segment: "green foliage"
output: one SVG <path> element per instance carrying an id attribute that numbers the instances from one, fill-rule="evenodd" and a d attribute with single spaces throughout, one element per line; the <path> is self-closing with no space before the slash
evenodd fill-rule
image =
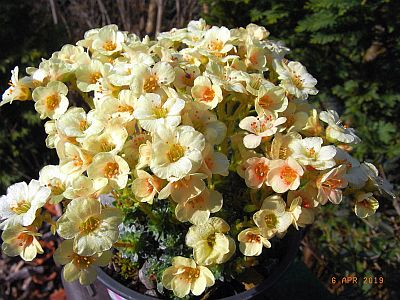
<path id="1" fill-rule="evenodd" d="M 355 147 L 353 153 L 357 158 L 371 161 L 382 166 L 389 180 L 399 189 L 400 179 L 398 172 L 400 165 L 400 124 L 399 120 L 400 106 L 400 90 L 398 82 L 400 74 L 400 7 L 396 0 L 374 1 L 344 0 L 302 0 L 298 1 L 282 0 L 249 1 L 231 0 L 202 0 L 201 2 L 209 5 L 209 13 L 203 16 L 209 23 L 230 27 L 245 26 L 251 22 L 264 26 L 271 32 L 271 37 L 282 41 L 292 50 L 290 59 L 301 61 L 318 81 L 319 94 L 311 99 L 318 102 L 321 108 L 339 110 L 345 122 L 356 129 L 363 142 Z M 311 234 L 314 248 L 334 266 L 335 271 L 344 276 L 344 272 L 377 272 L 376 264 L 382 268 L 380 272 L 388 277 L 393 276 L 395 270 L 400 265 L 399 248 L 398 232 L 389 232 L 383 228 L 399 228 L 398 215 L 393 209 L 392 203 L 382 201 L 377 216 L 365 223 L 350 216 L 352 213 L 350 208 L 338 211 L 336 207 L 324 209 L 319 221 L 313 227 Z M 377 288 L 366 291 L 370 297 L 377 296 Z M 339 211 L 343 215 L 338 217 Z"/>

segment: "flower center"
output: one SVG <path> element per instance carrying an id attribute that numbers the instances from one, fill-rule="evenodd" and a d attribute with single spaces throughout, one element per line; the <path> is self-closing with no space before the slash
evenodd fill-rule
<path id="1" fill-rule="evenodd" d="M 202 100 L 206 102 L 209 102 L 213 100 L 215 95 L 215 93 L 213 89 L 211 88 L 205 88 L 204 92 L 203 93 Z"/>
<path id="2" fill-rule="evenodd" d="M 296 74 L 293 74 L 292 79 L 293 82 L 295 86 L 299 89 L 303 88 L 303 82 L 300 76 Z"/>
<path id="3" fill-rule="evenodd" d="M 53 94 L 53 95 L 47 97 L 45 101 L 46 108 L 49 110 L 54 110 L 59 104 L 60 100 L 58 95 L 57 94 Z"/>
<path id="4" fill-rule="evenodd" d="M 103 49 L 107 51 L 111 51 L 115 50 L 117 46 L 114 42 L 110 41 L 106 41 L 103 45 Z"/>
<path id="5" fill-rule="evenodd" d="M 323 187 L 331 189 L 335 189 L 342 185 L 342 180 L 340 179 L 335 178 L 331 178 L 324 182 L 322 184 Z"/>
<path id="6" fill-rule="evenodd" d="M 187 86 L 193 86 L 194 81 L 194 77 L 189 73 L 185 73 L 185 74 L 182 78 L 183 83 Z"/>
<path id="7" fill-rule="evenodd" d="M 131 115 L 133 112 L 134 111 L 132 106 L 126 105 L 119 105 L 118 108 L 118 112 L 129 112 Z"/>
<path id="8" fill-rule="evenodd" d="M 276 214 L 269 213 L 271 214 L 266 214 L 264 218 L 264 220 L 266 227 L 271 228 L 275 228 L 277 223 L 277 219 L 275 215 Z"/>
<path id="9" fill-rule="evenodd" d="M 185 276 L 185 280 L 188 284 L 189 283 L 198 278 L 199 278 L 200 274 L 200 270 L 197 268 L 184 267 L 184 271 L 183 273 Z M 183 279 L 182 277 L 181 279 Z"/>
<path id="10" fill-rule="evenodd" d="M 210 41 L 208 45 L 208 49 L 212 51 L 220 51 L 223 47 L 223 42 L 218 39 Z"/>
<path id="11" fill-rule="evenodd" d="M 20 233 L 19 233 L 16 239 L 18 240 L 18 246 L 21 247 L 25 248 L 30 245 L 33 241 L 33 236 L 23 232 L 22 232 Z"/>
<path id="12" fill-rule="evenodd" d="M 108 162 L 104 168 L 104 176 L 110 179 L 118 175 L 119 173 L 119 167 L 118 163 L 112 162 Z"/>
<path id="13" fill-rule="evenodd" d="M 269 170 L 269 167 L 266 165 L 262 163 L 258 163 L 255 167 L 254 171 L 258 178 L 263 178 L 268 175 L 267 174 Z"/>
<path id="14" fill-rule="evenodd" d="M 153 92 L 157 89 L 158 85 L 158 81 L 156 76 L 152 75 L 151 76 L 146 79 L 145 79 L 144 83 L 143 88 L 145 92 Z"/>
<path id="15" fill-rule="evenodd" d="M 267 95 L 264 95 L 263 97 L 259 99 L 259 105 L 264 109 L 268 109 L 273 103 L 273 101 L 271 97 Z"/>
<path id="16" fill-rule="evenodd" d="M 81 120 L 79 123 L 79 128 L 81 131 L 85 131 L 88 127 L 88 124 L 86 120 Z"/>
<path id="17" fill-rule="evenodd" d="M 257 234 L 252 233 L 248 233 L 246 237 L 247 238 L 247 242 L 252 243 L 260 243 L 261 241 L 261 237 Z"/>
<path id="18" fill-rule="evenodd" d="M 288 185 L 292 183 L 297 177 L 297 172 L 288 166 L 284 166 L 286 167 L 283 167 L 280 173 L 280 178 Z"/>
<path id="19" fill-rule="evenodd" d="M 97 259 L 93 256 L 81 256 L 75 253 L 72 256 L 72 261 L 75 266 L 79 268 L 77 269 L 86 269 Z"/>
<path id="20" fill-rule="evenodd" d="M 48 184 L 48 186 L 51 190 L 53 195 L 61 195 L 64 191 L 63 185 L 60 179 L 56 178 L 53 178 Z"/>
<path id="21" fill-rule="evenodd" d="M 92 216 L 93 217 L 90 217 L 84 222 L 79 226 L 80 231 L 86 234 L 92 232 L 99 227 L 100 223 L 100 219 L 97 218 Z"/>
<path id="22" fill-rule="evenodd" d="M 167 111 L 165 108 L 161 107 L 154 107 L 153 110 L 153 112 L 157 119 L 164 118 L 166 117 L 168 112 Z"/>
<path id="23" fill-rule="evenodd" d="M 171 163 L 177 161 L 184 156 L 185 152 L 185 148 L 179 144 L 175 144 L 171 145 L 167 155 L 168 158 Z"/>
<path id="24" fill-rule="evenodd" d="M 19 215 L 22 214 L 26 213 L 30 208 L 31 207 L 31 203 L 25 200 L 22 200 L 11 206 L 10 209 L 14 212 Z"/>
<path id="25" fill-rule="evenodd" d="M 100 72 L 93 72 L 95 73 L 91 73 L 89 77 L 89 82 L 92 84 L 94 84 L 102 77 Z"/>

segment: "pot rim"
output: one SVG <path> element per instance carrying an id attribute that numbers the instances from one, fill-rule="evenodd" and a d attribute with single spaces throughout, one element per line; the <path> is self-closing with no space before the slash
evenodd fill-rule
<path id="1" fill-rule="evenodd" d="M 301 240 L 304 234 L 305 230 L 303 227 L 298 230 L 292 230 L 287 233 L 288 240 L 286 246 L 288 250 L 279 262 L 272 270 L 268 277 L 267 277 L 259 284 L 255 287 L 244 292 L 231 296 L 219 299 L 221 300 L 244 300 L 249 299 L 263 292 L 274 285 L 279 280 L 289 267 L 295 258 L 299 248 Z M 153 300 L 158 298 L 153 297 L 142 294 L 125 286 L 110 276 L 99 267 L 97 267 L 98 280 L 108 289 L 126 299 L 130 299 Z"/>

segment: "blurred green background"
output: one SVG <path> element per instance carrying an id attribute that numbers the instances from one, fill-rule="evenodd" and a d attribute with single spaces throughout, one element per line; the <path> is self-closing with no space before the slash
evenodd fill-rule
<path id="1" fill-rule="evenodd" d="M 88 29 L 115 22 L 120 29 L 133 32 L 142 36 L 177 27 L 185 26 L 190 19 L 202 17 L 210 24 L 230 27 L 245 26 L 251 22 L 264 26 L 271 32 L 271 38 L 280 40 L 293 50 L 288 58 L 301 61 L 318 81 L 319 94 L 311 100 L 322 108 L 333 108 L 341 113 L 346 123 L 357 129 L 363 143 L 355 148 L 353 154 L 360 159 L 365 159 L 379 166 L 381 174 L 393 183 L 398 192 L 400 184 L 400 59 L 400 6 L 398 0 L 369 1 L 365 0 L 278 0 L 89 0 L 85 1 L 71 0 L 0 1 L 0 91 L 6 90 L 12 67 L 18 65 L 22 74 L 26 66 L 36 65 L 67 43 L 75 43 Z M 398 299 L 400 295 L 400 243 L 399 198 L 393 201 L 383 200 L 376 215 L 366 220 L 357 219 L 349 205 L 326 206 L 316 223 L 308 232 L 302 244 L 302 261 L 330 292 L 348 299 Z M 45 135 L 43 124 L 35 113 L 31 102 L 17 102 L 0 108 L 0 192 L 5 193 L 7 186 L 14 182 L 38 177 L 38 172 L 44 164 L 57 163 L 56 154 L 45 147 Z M 332 276 L 342 277 L 350 274 L 358 276 L 384 276 L 384 284 L 337 285 L 331 282 Z"/>

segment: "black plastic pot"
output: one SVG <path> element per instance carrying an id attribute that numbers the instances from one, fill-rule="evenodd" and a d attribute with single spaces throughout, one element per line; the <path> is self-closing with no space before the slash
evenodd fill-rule
<path id="1" fill-rule="evenodd" d="M 279 262 L 275 265 L 267 278 L 256 287 L 247 291 L 232 296 L 221 298 L 225 300 L 237 300 L 250 299 L 265 292 L 273 286 L 286 271 L 295 258 L 298 251 L 301 240 L 305 230 L 289 230 L 285 237 L 281 240 L 282 248 L 287 250 L 280 255 Z M 98 281 L 104 285 L 105 287 L 121 297 L 127 299 L 153 300 L 156 298 L 144 295 L 126 287 L 111 277 L 99 268 L 98 271 Z"/>

